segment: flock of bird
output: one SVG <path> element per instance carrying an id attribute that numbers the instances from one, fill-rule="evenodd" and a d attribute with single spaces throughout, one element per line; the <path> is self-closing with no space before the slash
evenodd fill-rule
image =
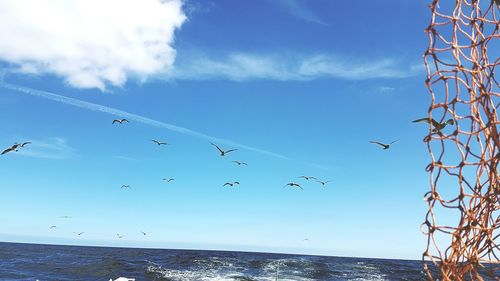
<path id="1" fill-rule="evenodd" d="M 438 133 L 448 125 L 454 125 L 454 119 L 449 119 L 443 122 L 439 122 L 432 118 L 420 118 L 411 122 L 418 123 L 429 123 L 432 127 L 431 131 L 434 133 Z M 5 155 L 5 154 L 18 151 L 31 143 L 29 142 L 16 143 L 2 151 L 1 155 Z M 315 177 L 302 175 L 297 178 L 307 181 L 313 181 L 323 186 L 324 186 L 331 182 L 330 180 L 321 180 Z M 371 140 L 368 142 L 380 146 L 382 150 L 387 150 L 395 143 L 400 140 L 395 140 L 389 143 L 384 143 Z M 239 149 L 232 149 L 224 150 L 215 143 L 211 143 L 217 150 L 220 156 L 223 157 L 230 153 L 237 151 Z M 299 188 L 300 190 L 304 190 L 301 184 L 292 181 L 283 186 L 283 188 L 287 187 L 294 188 Z M 221 186 L 234 187 L 240 185 L 240 182 L 236 181 L 226 182 Z M 111 124 L 120 124 L 129 123 L 129 120 L 125 119 L 114 119 Z M 150 140 L 158 146 L 169 145 L 169 143 L 154 139 Z M 236 161 L 231 161 L 239 166 L 248 166 L 247 162 Z M 163 178 L 163 182 L 169 183 L 175 180 L 174 178 Z M 131 185 L 123 184 L 120 189 L 131 189 Z M 86 232 L 73 232 L 75 235 L 80 236 Z M 62 216 L 59 218 L 67 219 L 71 218 L 71 216 Z M 125 236 L 117 233 L 117 238 L 120 239 Z M 145 236 L 151 232 L 140 231 Z M 57 225 L 52 225 L 49 229 L 56 229 Z"/>

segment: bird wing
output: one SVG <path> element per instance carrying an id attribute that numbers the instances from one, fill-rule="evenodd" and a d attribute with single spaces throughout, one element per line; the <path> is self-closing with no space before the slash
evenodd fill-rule
<path id="1" fill-rule="evenodd" d="M 231 149 L 226 151 L 223 153 L 227 153 L 232 152 L 237 150 L 239 149 Z"/>
<path id="2" fill-rule="evenodd" d="M 210 143 L 217 148 L 220 152 L 220 153 L 224 153 L 224 151 L 219 147 L 215 144 L 214 143 Z"/>
<path id="3" fill-rule="evenodd" d="M 230 183 L 225 183 L 223 186 L 229 185 L 232 186 L 232 184 Z"/>
<path id="4" fill-rule="evenodd" d="M 235 181 L 234 184 L 239 184 L 237 185 L 241 184 L 237 181 Z"/>
<path id="5" fill-rule="evenodd" d="M 114 124 L 118 122 L 119 124 L 120 122 L 120 121 L 116 119 L 112 121 L 112 124 Z"/>
<path id="6" fill-rule="evenodd" d="M 122 122 L 130 123 L 129 122 L 127 119 L 122 119 Z"/>
<path id="7" fill-rule="evenodd" d="M 418 119 L 411 121 L 415 123 L 419 122 L 432 123 L 433 123 L 432 121 L 436 122 L 432 119 L 426 118 L 421 118 L 419 119 Z"/>
<path id="8" fill-rule="evenodd" d="M 25 142 L 23 143 L 19 146 L 24 147 L 26 145 L 31 144 L 31 142 Z"/>
<path id="9" fill-rule="evenodd" d="M 399 139 L 398 139 L 396 140 L 395 140 L 391 142 L 390 141 L 390 145 L 399 141 Z"/>
<path id="10" fill-rule="evenodd" d="M 3 155 L 9 152 L 15 150 L 11 147 L 6 149 L 0 154 Z"/>
<path id="11" fill-rule="evenodd" d="M 372 141 L 368 141 L 371 143 L 379 145 L 383 147 L 387 146 L 385 145 L 387 144 L 380 143 L 382 142 Z"/>

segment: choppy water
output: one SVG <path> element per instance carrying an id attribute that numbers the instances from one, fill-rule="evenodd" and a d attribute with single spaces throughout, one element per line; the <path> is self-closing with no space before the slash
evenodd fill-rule
<path id="1" fill-rule="evenodd" d="M 425 280 L 421 262 L 417 261 L 310 256 L 236 252 L 142 249 L 63 246 L 5 243 L 0 243 L 0 280 L 37 280 L 41 281 L 56 280 L 60 281 L 71 280 L 101 280 L 106 281 L 120 277 L 136 278 L 137 281 L 144 280 L 164 281 L 168 280 L 177 281 L 197 280 L 204 281 L 226 280 L 239 281 L 275 281 L 278 268 L 278 280 L 306 281 L 311 280 Z"/>

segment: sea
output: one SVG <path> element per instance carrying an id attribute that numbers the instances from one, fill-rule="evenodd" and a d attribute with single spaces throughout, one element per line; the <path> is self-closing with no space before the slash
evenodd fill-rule
<path id="1" fill-rule="evenodd" d="M 149 249 L 49 245 L 7 243 L 0 243 L 0 280 L 5 281 L 29 280 L 36 281 L 77 281 L 105 281 L 114 280 L 120 277 L 133 278 L 137 281 L 147 280 L 152 281 L 227 281 L 267 281 L 352 280 L 426 280 L 421 261 L 340 257 L 243 252 L 185 250 Z M 500 271 L 490 273 L 490 280 L 497 280 L 494 275 L 500 276 Z"/>

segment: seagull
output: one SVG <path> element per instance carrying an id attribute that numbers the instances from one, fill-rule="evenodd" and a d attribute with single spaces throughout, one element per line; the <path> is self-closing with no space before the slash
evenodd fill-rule
<path id="1" fill-rule="evenodd" d="M 163 181 L 166 181 L 168 183 L 176 179 L 173 178 L 170 178 L 166 179 L 168 178 L 163 178 Z"/>
<path id="2" fill-rule="evenodd" d="M 440 123 L 435 120 L 436 119 L 430 118 L 422 118 L 420 119 L 414 120 L 411 122 L 417 123 L 422 122 L 426 123 L 430 123 L 434 128 L 433 127 L 432 132 L 437 132 L 443 129 L 448 125 L 454 125 L 455 123 L 456 122 L 452 119 L 451 118 L 444 122 Z"/>
<path id="3" fill-rule="evenodd" d="M 0 155 L 3 155 L 10 152 L 15 151 L 17 152 L 19 148 L 21 148 L 25 146 L 26 145 L 31 144 L 31 142 L 25 142 L 21 144 L 17 143 L 16 143 L 10 147 L 4 150 Z"/>
<path id="4" fill-rule="evenodd" d="M 130 122 L 126 119 L 114 119 L 112 122 L 112 124 L 118 123 L 121 124 L 125 123 L 129 123 Z"/>
<path id="5" fill-rule="evenodd" d="M 150 232 L 145 232 L 141 231 L 141 233 L 145 236 Z"/>
<path id="6" fill-rule="evenodd" d="M 315 181 L 323 185 L 324 186 L 328 183 L 332 181 L 328 180 L 329 181 L 323 181 L 317 180 Z"/>
<path id="7" fill-rule="evenodd" d="M 85 233 L 86 232 L 72 232 L 75 234 L 79 236 Z"/>
<path id="8" fill-rule="evenodd" d="M 122 188 L 126 188 L 130 189 L 132 187 L 129 185 L 122 185 L 121 188 L 124 189 Z"/>
<path id="9" fill-rule="evenodd" d="M 239 185 L 240 183 L 237 181 L 234 182 L 230 183 L 232 182 L 227 182 L 222 186 L 227 186 L 228 185 L 232 187 L 235 185 Z"/>
<path id="10" fill-rule="evenodd" d="M 293 187 L 297 187 L 301 189 L 302 191 L 303 189 L 299 184 L 291 182 L 291 183 L 286 184 L 284 187 L 288 186 Z"/>
<path id="11" fill-rule="evenodd" d="M 238 149 L 233 149 L 227 150 L 225 151 L 220 148 L 220 147 L 213 143 L 210 143 L 217 148 L 220 153 L 220 156 L 225 156 L 227 153 L 235 151 Z"/>
<path id="12" fill-rule="evenodd" d="M 121 235 L 117 233 L 118 240 L 119 239 L 120 239 L 124 237 L 124 235 Z"/>
<path id="13" fill-rule="evenodd" d="M 168 143 L 166 142 L 162 142 L 158 140 L 152 139 L 151 141 L 155 143 L 159 146 L 164 145 L 168 145 Z"/>
<path id="14" fill-rule="evenodd" d="M 10 147 L 4 150 L 1 154 L 2 155 L 3 155 L 12 151 L 16 151 L 17 153 L 19 145 L 20 144 L 15 144 Z"/>
<path id="15" fill-rule="evenodd" d="M 53 225 L 49 227 L 51 228 L 49 229 L 53 229 L 57 227 L 58 226 Z"/>
<path id="16" fill-rule="evenodd" d="M 303 178 L 307 180 L 308 180 L 312 179 L 317 180 L 317 178 L 310 176 L 301 176 L 297 178 Z"/>
<path id="17" fill-rule="evenodd" d="M 381 146 L 383 150 L 386 150 L 390 148 L 390 145 L 391 145 L 396 142 L 400 140 L 396 140 L 389 143 L 389 144 L 385 144 L 380 142 L 374 141 L 368 141 L 371 143 L 376 144 Z"/>
<path id="18" fill-rule="evenodd" d="M 237 164 L 238 165 L 249 165 L 247 163 L 238 161 L 231 161 Z"/>

